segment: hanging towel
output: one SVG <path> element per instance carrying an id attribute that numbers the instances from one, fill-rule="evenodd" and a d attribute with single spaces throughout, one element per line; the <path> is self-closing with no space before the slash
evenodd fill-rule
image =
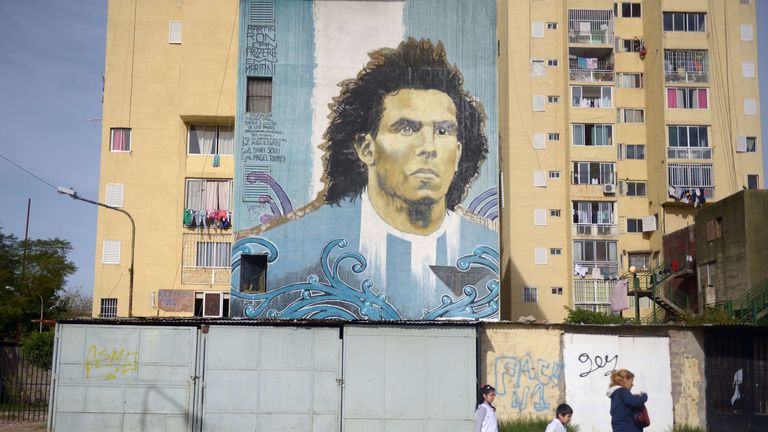
<path id="1" fill-rule="evenodd" d="M 629 306 L 627 297 L 628 279 L 622 279 L 617 282 L 613 289 L 610 308 L 612 312 L 619 312 L 624 310 L 629 309 Z"/>
<path id="2" fill-rule="evenodd" d="M 589 69 L 596 70 L 598 67 L 598 59 L 596 58 L 589 58 L 588 57 L 586 66 L 588 70 Z"/>
<path id="3" fill-rule="evenodd" d="M 192 225 L 193 219 L 193 214 L 191 209 L 185 208 L 183 214 L 183 225 L 188 226 Z"/>
<path id="4" fill-rule="evenodd" d="M 578 57 L 577 61 L 579 70 L 580 69 L 587 69 L 587 60 L 586 58 Z"/>
<path id="5" fill-rule="evenodd" d="M 219 167 L 220 165 L 220 156 L 219 154 L 215 154 L 213 160 L 213 167 Z"/>

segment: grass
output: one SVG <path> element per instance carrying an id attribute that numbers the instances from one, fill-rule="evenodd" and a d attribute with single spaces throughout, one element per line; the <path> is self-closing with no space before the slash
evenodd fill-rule
<path id="1" fill-rule="evenodd" d="M 707 432 L 703 429 L 699 427 L 687 425 L 682 425 L 680 426 L 675 426 L 674 428 L 670 429 L 670 432 Z"/>
<path id="2" fill-rule="evenodd" d="M 534 417 L 529 417 L 525 418 L 510 420 L 499 421 L 499 432 L 544 432 L 548 424 L 551 422 L 552 418 Z M 578 425 L 567 425 L 568 432 L 578 432 L 579 430 Z M 689 431 L 682 431 L 685 432 L 691 432 Z"/>

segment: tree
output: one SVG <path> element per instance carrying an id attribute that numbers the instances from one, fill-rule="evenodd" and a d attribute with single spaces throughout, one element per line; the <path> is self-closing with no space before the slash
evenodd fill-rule
<path id="1" fill-rule="evenodd" d="M 82 317 L 90 317 L 92 314 L 92 296 L 83 292 L 79 289 L 66 290 L 58 296 L 58 300 L 56 304 L 52 317 L 56 319 L 70 319 Z"/>
<path id="2" fill-rule="evenodd" d="M 56 302 L 58 293 L 62 290 L 67 278 L 76 271 L 76 266 L 68 258 L 72 245 L 66 240 L 57 238 L 20 241 L 13 235 L 4 235 L 0 229 L 0 339 L 11 339 L 18 341 L 21 332 L 34 328 L 31 320 L 39 318 L 41 307 L 45 310 Z"/>

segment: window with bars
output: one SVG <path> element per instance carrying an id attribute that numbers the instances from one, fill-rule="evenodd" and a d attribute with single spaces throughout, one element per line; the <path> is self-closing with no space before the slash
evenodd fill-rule
<path id="1" fill-rule="evenodd" d="M 552 30 L 556 30 L 558 27 L 558 23 L 554 22 L 547 22 L 547 29 Z"/>
<path id="2" fill-rule="evenodd" d="M 524 287 L 523 298 L 523 302 L 526 303 L 538 303 L 538 288 L 534 287 Z"/>
<path id="3" fill-rule="evenodd" d="M 615 163 L 597 162 L 573 162 L 573 184 L 589 184 L 594 185 L 611 184 L 615 184 Z"/>
<path id="4" fill-rule="evenodd" d="M 667 107 L 671 109 L 708 109 L 708 90 L 705 88 L 679 88 L 671 87 L 667 89 Z"/>
<path id="5" fill-rule="evenodd" d="M 568 11 L 569 13 L 569 20 L 568 24 L 569 38 L 569 43 L 588 44 L 610 44 L 613 39 L 613 18 L 614 14 L 612 10 L 598 10 L 572 9 Z"/>
<path id="6" fill-rule="evenodd" d="M 213 155 L 217 154 L 222 155 L 232 155 L 234 148 L 234 131 L 232 126 L 212 125 L 190 125 L 188 132 L 188 154 L 192 154 Z"/>
<path id="7" fill-rule="evenodd" d="M 186 193 L 185 208 L 198 211 L 215 210 L 229 211 L 232 194 L 232 179 L 208 179 L 190 178 L 186 180 Z"/>
<path id="8" fill-rule="evenodd" d="M 558 256 L 562 255 L 562 249 L 560 248 L 550 248 L 549 253 L 553 256 Z"/>
<path id="9" fill-rule="evenodd" d="M 551 95 L 547 97 L 548 103 L 559 103 L 559 96 L 555 96 Z"/>
<path id="10" fill-rule="evenodd" d="M 110 152 L 131 152 L 131 128 L 111 128 L 110 141 Z"/>
<path id="11" fill-rule="evenodd" d="M 560 139 L 560 133 L 548 133 L 548 140 L 551 141 L 559 141 Z"/>
<path id="12" fill-rule="evenodd" d="M 556 67 L 559 65 L 559 61 L 556 59 L 550 59 L 547 61 L 547 65 L 551 67 Z"/>
<path id="13" fill-rule="evenodd" d="M 561 210 L 559 209 L 550 209 L 549 212 L 550 217 L 561 217 Z"/>
<path id="14" fill-rule="evenodd" d="M 685 32 L 706 32 L 706 13 L 698 12 L 663 12 L 663 25 L 664 31 Z"/>
<path id="15" fill-rule="evenodd" d="M 231 242 L 196 241 L 196 252 L 195 267 L 202 268 L 229 268 L 230 264 Z"/>
<path id="16" fill-rule="evenodd" d="M 549 171 L 549 178 L 552 179 L 560 179 L 561 177 L 561 172 L 559 171 Z"/>
<path id="17" fill-rule="evenodd" d="M 117 317 L 117 313 L 118 299 L 116 298 L 102 298 L 100 301 L 100 312 L 99 316 L 103 318 L 110 318 Z"/>
<path id="18" fill-rule="evenodd" d="M 670 82 L 709 83 L 708 66 L 708 50 L 681 50 L 665 49 L 664 54 L 664 59 L 665 81 Z"/>
<path id="19" fill-rule="evenodd" d="M 669 185 L 684 188 L 714 188 L 713 164 L 679 164 L 673 163 L 668 165 L 668 173 Z"/>
<path id="20" fill-rule="evenodd" d="M 643 73 L 618 73 L 617 75 L 616 84 L 619 88 L 643 88 Z"/>
<path id="21" fill-rule="evenodd" d="M 268 113 L 272 112 L 272 77 L 248 77 L 247 82 L 246 112 L 263 113 Z"/>
<path id="22" fill-rule="evenodd" d="M 614 223 L 614 202 L 602 201 L 573 201 L 573 223 L 578 224 L 600 224 L 609 225 Z"/>
<path id="23" fill-rule="evenodd" d="M 572 135 L 573 145 L 584 146 L 607 146 L 612 144 L 612 124 L 572 124 Z"/>

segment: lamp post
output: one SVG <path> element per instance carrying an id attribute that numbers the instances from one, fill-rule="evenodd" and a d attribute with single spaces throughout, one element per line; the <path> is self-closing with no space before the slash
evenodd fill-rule
<path id="1" fill-rule="evenodd" d="M 632 275 L 633 279 L 632 278 L 634 292 L 635 312 L 635 320 L 637 324 L 640 324 L 639 299 L 639 280 L 636 273 L 637 269 L 635 265 L 629 267 L 629 271 Z"/>
<path id="2" fill-rule="evenodd" d="M 134 273 L 135 238 L 135 222 L 131 215 L 126 211 L 120 208 L 115 207 L 99 202 L 83 198 L 78 195 L 77 192 L 70 188 L 62 187 L 57 188 L 58 193 L 67 195 L 76 200 L 82 201 L 120 212 L 126 215 L 130 220 L 132 229 L 131 246 L 131 260 L 129 270 L 129 288 L 128 311 L 128 317 L 133 317 L 132 312 L 133 295 Z"/>

